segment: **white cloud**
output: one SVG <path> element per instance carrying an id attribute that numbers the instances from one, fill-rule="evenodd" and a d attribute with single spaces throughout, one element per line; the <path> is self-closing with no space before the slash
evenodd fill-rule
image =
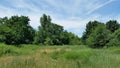
<path id="1" fill-rule="evenodd" d="M 40 24 L 40 15 L 36 15 L 32 14 L 34 15 L 30 14 L 32 15 L 28 15 L 31 21 L 30 20 L 30 24 L 33 28 L 37 29 Z"/>

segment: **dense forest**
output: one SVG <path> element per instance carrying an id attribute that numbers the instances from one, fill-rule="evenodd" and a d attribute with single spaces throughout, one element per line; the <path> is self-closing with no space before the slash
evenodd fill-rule
<path id="1" fill-rule="evenodd" d="M 87 45 L 93 48 L 99 48 L 111 46 L 119 46 L 120 44 L 120 24 L 115 20 L 111 20 L 105 23 L 104 23 L 97 21 L 90 21 L 86 24 L 86 28 L 84 33 L 83 34 L 81 38 L 74 34 L 65 30 L 63 26 L 53 23 L 51 17 L 49 15 L 43 14 L 43 15 L 40 19 L 40 24 L 42 25 L 39 25 L 38 30 L 32 29 L 34 28 L 30 26 L 30 21 L 29 17 L 25 16 L 11 16 L 10 18 L 6 17 L 0 18 L 0 43 L 4 43 L 10 45 L 30 44 L 47 45 Z"/>

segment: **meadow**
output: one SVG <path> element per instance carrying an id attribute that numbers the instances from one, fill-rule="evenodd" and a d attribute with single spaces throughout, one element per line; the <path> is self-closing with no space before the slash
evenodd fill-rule
<path id="1" fill-rule="evenodd" d="M 97 49 L 93 49 L 88 47 L 84 45 L 71 45 L 55 46 L 33 45 L 28 45 L 14 46 L 10 45 L 0 44 L 0 68 L 120 68 L 120 47 L 113 47 Z"/>

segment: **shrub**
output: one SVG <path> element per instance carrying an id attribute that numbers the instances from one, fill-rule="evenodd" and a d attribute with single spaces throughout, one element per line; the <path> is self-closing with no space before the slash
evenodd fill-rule
<path id="1" fill-rule="evenodd" d="M 16 50 L 12 48 L 14 47 L 3 45 L 5 44 L 0 44 L 0 56 L 6 55 L 9 54 L 13 54 L 14 51 L 12 50 Z"/>

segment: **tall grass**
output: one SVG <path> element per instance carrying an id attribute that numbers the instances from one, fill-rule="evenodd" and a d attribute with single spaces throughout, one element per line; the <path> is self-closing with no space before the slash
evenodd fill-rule
<path id="1" fill-rule="evenodd" d="M 45 46 L 27 45 L 22 45 L 21 47 L 9 46 L 4 45 L 6 44 L 1 44 L 0 47 L 0 53 L 1 57 L 0 58 L 0 68 L 120 68 L 120 49 L 119 47 L 115 47 L 100 49 L 92 49 L 85 46 Z"/>
<path id="2" fill-rule="evenodd" d="M 23 55 L 30 54 L 34 53 L 34 50 L 36 50 L 40 48 L 39 46 L 35 45 L 20 45 L 19 47 L 17 46 L 10 45 L 0 44 L 0 56 L 9 55 Z"/>

